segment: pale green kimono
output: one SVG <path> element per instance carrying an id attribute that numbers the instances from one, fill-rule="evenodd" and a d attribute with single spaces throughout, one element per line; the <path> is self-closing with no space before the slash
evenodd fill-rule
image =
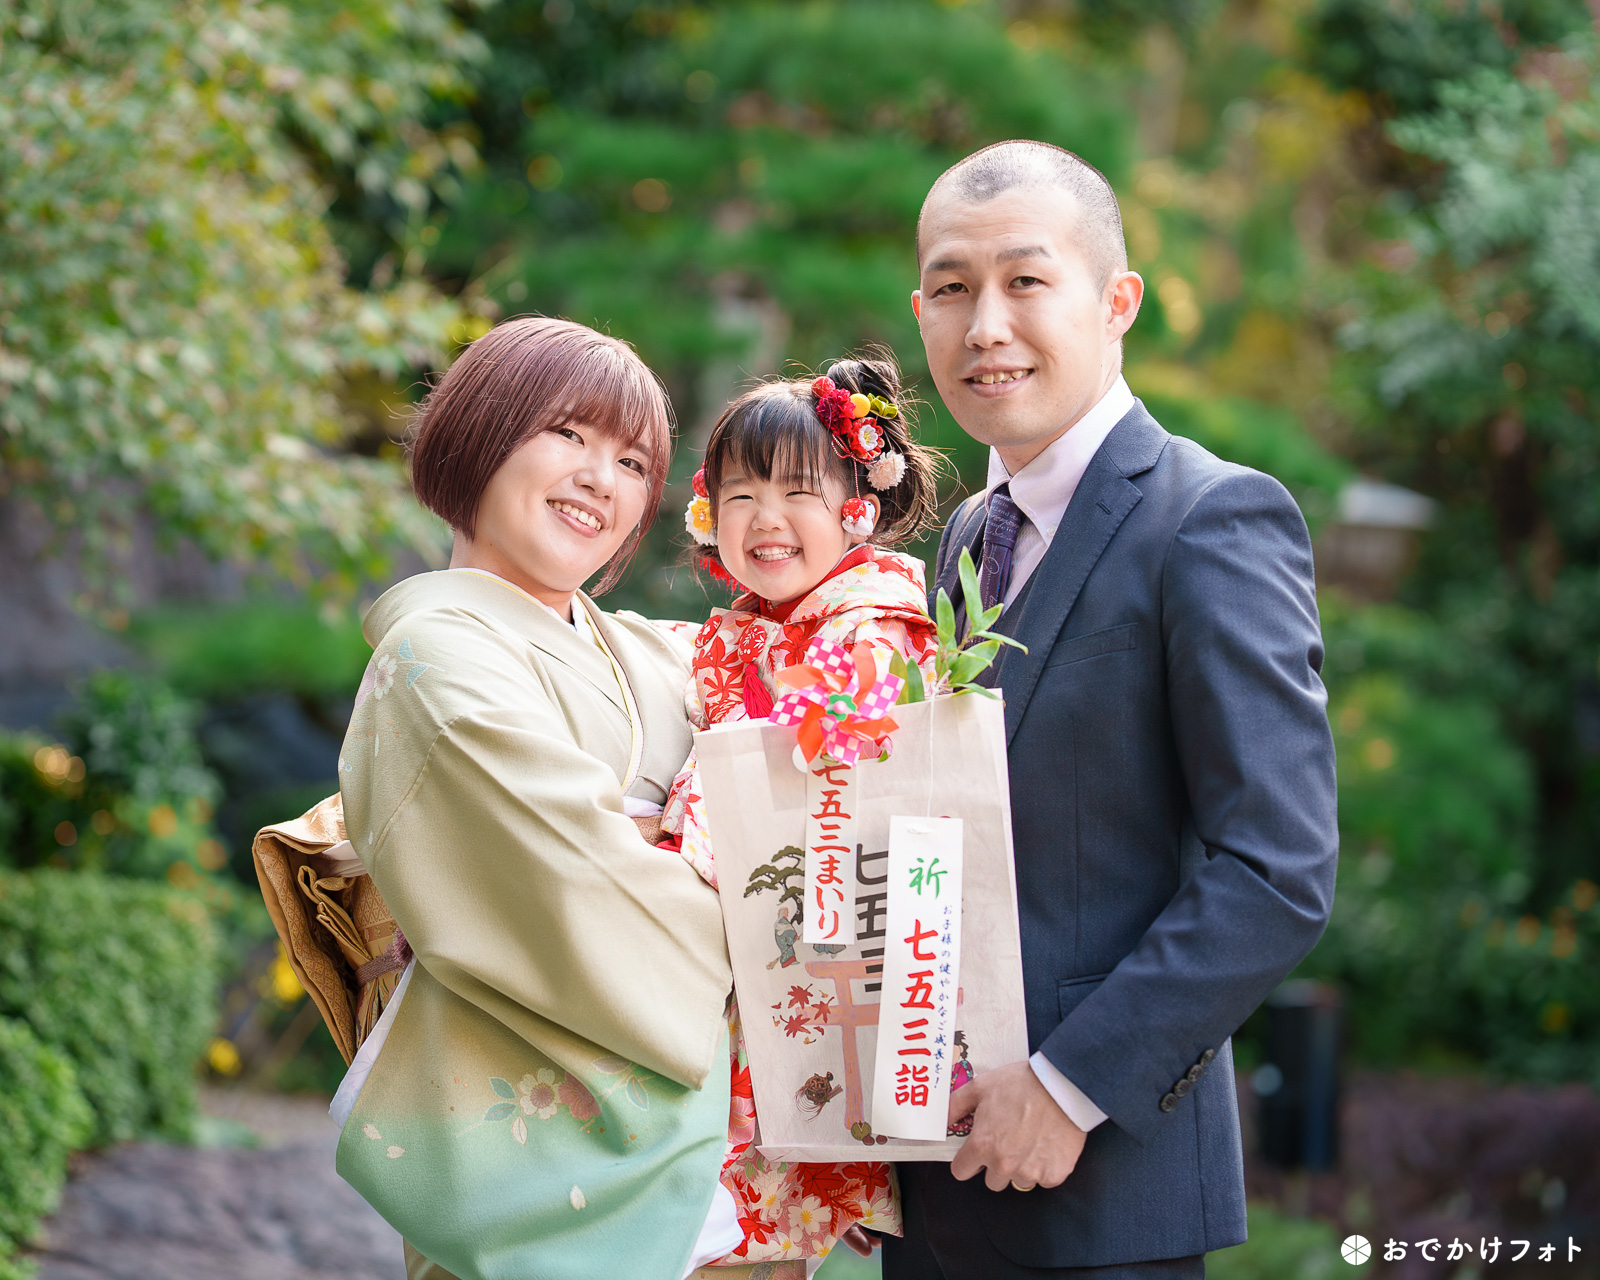
<path id="1" fill-rule="evenodd" d="M 418 958 L 407 992 L 338 1144 L 338 1170 L 423 1256 L 465 1280 L 613 1280 L 620 1276 L 679 1280 L 712 1200 L 726 1141 L 730 1082 L 723 1011 L 732 983 L 717 896 L 679 855 L 647 845 L 622 809 L 622 793 L 660 802 L 691 744 L 681 698 L 690 651 L 636 616 L 604 614 L 579 595 L 609 653 L 507 583 L 466 570 L 417 575 L 388 591 L 367 614 L 365 632 L 375 651 L 342 749 L 341 786 L 349 836 Z"/>

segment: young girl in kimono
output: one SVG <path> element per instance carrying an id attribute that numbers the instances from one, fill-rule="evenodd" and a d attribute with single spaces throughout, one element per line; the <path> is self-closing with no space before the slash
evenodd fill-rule
<path id="1" fill-rule="evenodd" d="M 712 431 L 685 520 L 706 569 L 745 590 L 728 607 L 715 609 L 697 635 L 686 705 L 695 728 L 769 714 L 779 693 L 774 673 L 800 661 L 813 638 L 873 646 L 880 671 L 896 653 L 933 680 L 934 626 L 927 613 L 923 564 L 889 548 L 926 531 L 936 517 L 939 456 L 915 441 L 909 406 L 901 401 L 898 370 L 889 357 L 840 360 L 822 378 L 773 380 L 743 395 L 727 409 Z M 746 1241 L 723 1260 L 723 1265 L 805 1258 L 810 1268 L 850 1231 L 856 1246 L 866 1243 L 856 1223 L 897 1234 L 900 1214 L 887 1165 L 869 1160 L 845 1164 L 770 1163 L 755 1150 L 756 1122 L 746 1052 L 735 1003 L 730 1016 L 734 1096 L 723 1182 L 737 1200 Z M 714 886 L 717 874 L 693 755 L 670 793 L 662 824 L 691 865 Z M 796 925 L 781 919 L 776 930 L 780 962 L 793 964 L 800 943 Z"/>

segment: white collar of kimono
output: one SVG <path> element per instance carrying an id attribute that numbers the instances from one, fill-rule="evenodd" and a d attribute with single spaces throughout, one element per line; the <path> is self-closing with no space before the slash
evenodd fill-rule
<path id="1" fill-rule="evenodd" d="M 571 605 L 571 619 L 563 618 L 559 612 L 542 600 L 534 596 L 512 582 L 492 572 L 477 568 L 464 567 L 455 571 L 476 574 L 498 582 L 521 595 L 575 631 L 581 637 L 585 637 L 595 644 L 604 647 L 587 612 L 580 604 L 575 593 Z"/>

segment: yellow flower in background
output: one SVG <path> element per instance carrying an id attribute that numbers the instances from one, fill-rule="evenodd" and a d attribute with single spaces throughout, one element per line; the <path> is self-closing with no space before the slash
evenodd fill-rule
<path id="1" fill-rule="evenodd" d="M 175 834 L 178 828 L 178 817 L 173 807 L 167 804 L 162 804 L 154 807 L 150 812 L 148 818 L 148 826 L 152 835 L 160 839 L 165 839 Z"/>
<path id="2" fill-rule="evenodd" d="M 239 1074 L 242 1068 L 242 1059 L 236 1047 L 230 1040 L 219 1037 L 211 1040 L 206 1051 L 206 1061 L 211 1070 L 219 1075 L 232 1076 Z"/>
<path id="3" fill-rule="evenodd" d="M 284 1005 L 297 1003 L 306 993 L 292 967 L 280 941 L 277 954 L 267 976 L 267 984 L 270 995 Z"/>

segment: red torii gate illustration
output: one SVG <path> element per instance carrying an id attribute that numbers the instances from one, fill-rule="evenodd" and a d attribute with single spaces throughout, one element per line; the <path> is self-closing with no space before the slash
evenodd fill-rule
<path id="1" fill-rule="evenodd" d="M 851 981 L 868 978 L 869 968 L 881 971 L 882 958 L 864 958 L 853 960 L 810 961 L 804 965 L 808 974 L 821 981 L 832 981 L 837 1002 L 827 1010 L 826 1021 L 841 1028 L 845 1087 L 845 1123 L 848 1130 L 867 1118 L 856 1031 L 859 1026 L 879 1024 L 880 1002 L 856 1003 L 853 996 Z M 958 1010 L 963 1002 L 963 990 L 958 985 L 956 1002 Z"/>

